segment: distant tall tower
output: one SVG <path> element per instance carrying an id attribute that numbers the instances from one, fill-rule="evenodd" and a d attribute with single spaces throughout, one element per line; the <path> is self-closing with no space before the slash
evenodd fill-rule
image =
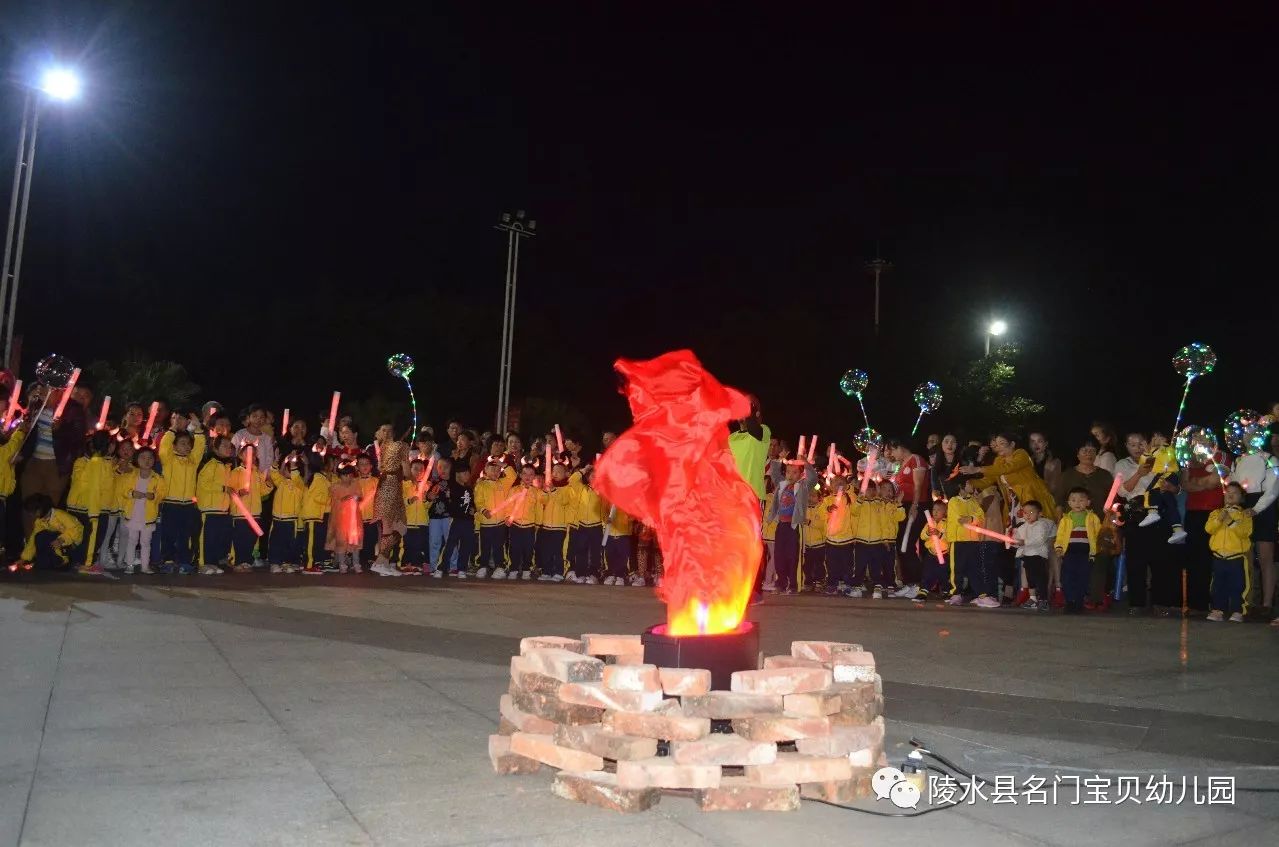
<path id="1" fill-rule="evenodd" d="M 881 276 L 893 268 L 892 263 L 878 256 L 878 245 L 876 258 L 865 263 L 865 267 L 868 273 L 872 274 L 874 279 L 874 332 L 878 336 L 880 324 L 880 288 Z"/>

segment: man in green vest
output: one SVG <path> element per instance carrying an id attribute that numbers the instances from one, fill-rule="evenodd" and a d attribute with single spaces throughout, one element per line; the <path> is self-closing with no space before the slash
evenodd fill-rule
<path id="1" fill-rule="evenodd" d="M 762 416 L 757 396 L 750 395 L 750 417 L 734 422 L 735 430 L 729 435 L 729 446 L 734 458 L 739 474 L 749 484 L 759 500 L 762 520 L 766 490 L 765 485 L 771 432 L 768 426 L 762 423 Z M 762 562 L 757 575 L 752 605 L 761 602 L 765 566 Z"/>

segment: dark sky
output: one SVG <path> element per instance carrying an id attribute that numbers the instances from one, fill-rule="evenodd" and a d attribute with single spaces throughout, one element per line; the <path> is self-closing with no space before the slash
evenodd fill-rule
<path id="1" fill-rule="evenodd" d="M 40 139 L 19 315 L 28 373 L 37 355 L 56 348 L 81 363 L 138 349 L 184 363 L 211 397 L 307 410 L 326 406 L 328 393 L 401 395 L 382 362 L 399 349 L 418 359 L 417 389 L 429 419 L 456 413 L 485 427 L 496 389 L 506 239 L 492 228 L 502 210 L 529 209 L 541 234 L 522 251 L 514 393 L 561 397 L 601 426 L 625 422 L 610 362 L 690 345 L 724 381 L 757 392 L 778 426 L 847 433 L 860 419 L 835 382 L 852 365 L 871 371 L 867 408 L 881 431 L 910 426 L 912 386 L 980 353 L 985 317 L 1004 316 L 1025 352 L 1025 391 L 1049 405 L 1050 430 L 1065 440 L 1098 415 L 1136 426 L 1169 426 L 1181 388 L 1168 359 L 1178 346 L 1197 339 L 1215 346 L 1221 365 L 1193 391 L 1188 419 L 1217 425 L 1229 409 L 1268 402 L 1274 393 L 1275 260 L 1274 50 L 1261 39 L 1272 18 L 1143 18 L 985 11 L 796 15 L 783 4 L 611 4 L 127 2 L 7 2 L 0 17 L 0 58 L 16 80 L 48 51 L 78 60 L 89 82 L 82 104 L 46 112 Z M 897 266 L 885 282 L 882 336 L 870 335 L 871 287 L 861 265 L 877 248 Z M 11 85 L 0 91 L 0 183 L 7 188 L 21 94 Z"/>

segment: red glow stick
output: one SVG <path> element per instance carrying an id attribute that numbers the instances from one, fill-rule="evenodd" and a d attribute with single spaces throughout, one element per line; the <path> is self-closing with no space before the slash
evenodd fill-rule
<path id="1" fill-rule="evenodd" d="M 79 368 L 74 368 L 60 398 L 54 414 L 54 421 L 59 420 L 73 391 L 81 372 Z"/>
<path id="2" fill-rule="evenodd" d="M 832 442 L 828 449 L 828 463 L 826 471 L 826 476 L 829 477 L 833 476 L 835 472 L 836 460 L 836 446 L 834 442 Z"/>
<path id="3" fill-rule="evenodd" d="M 283 413 L 280 436 L 284 436 L 288 434 L 289 429 L 290 409 L 286 408 Z"/>
<path id="4" fill-rule="evenodd" d="M 796 458 L 802 461 L 806 454 L 806 441 L 804 435 L 800 435 L 796 454 Z"/>
<path id="5" fill-rule="evenodd" d="M 149 440 L 152 431 L 158 414 L 159 405 L 159 401 L 153 401 L 151 405 L 146 425 L 142 438 L 145 441 Z"/>
<path id="6" fill-rule="evenodd" d="M 362 528 L 360 516 L 359 502 L 358 498 L 348 501 L 348 505 L 350 517 L 348 531 L 348 544 L 359 545 L 362 541 Z"/>
<path id="7" fill-rule="evenodd" d="M 554 424 L 553 429 L 557 444 L 557 452 L 562 455 L 565 452 L 564 441 L 559 424 Z"/>
<path id="8" fill-rule="evenodd" d="M 106 395 L 103 400 L 96 428 L 98 430 L 102 430 L 105 426 L 106 421 L 112 399 L 110 395 Z"/>
<path id="9" fill-rule="evenodd" d="M 332 398 L 329 418 L 327 427 L 332 437 L 336 434 L 335 427 L 340 400 L 340 391 L 334 391 Z"/>
<path id="10" fill-rule="evenodd" d="M 1123 481 L 1123 474 L 1116 474 L 1104 505 L 1103 514 L 1108 513 L 1111 509 L 1116 497 L 1120 486 Z"/>
<path id="11" fill-rule="evenodd" d="M 552 447 L 547 443 L 545 450 L 545 488 L 549 491 L 552 485 L 552 475 L 551 471 L 552 459 Z"/>
<path id="12" fill-rule="evenodd" d="M 15 413 L 20 407 L 19 402 L 23 385 L 23 381 L 20 379 L 16 380 L 9 400 L 3 420 L 3 428 L 7 430 L 11 421 L 12 421 Z"/>
<path id="13" fill-rule="evenodd" d="M 873 448 L 866 457 L 866 465 L 861 484 L 860 495 L 864 497 L 868 489 L 872 469 L 877 459 L 877 449 Z"/>
<path id="14" fill-rule="evenodd" d="M 259 524 L 249 511 L 237 492 L 231 490 L 230 498 L 243 518 L 249 523 L 250 527 L 256 535 L 260 537 L 264 534 Z"/>
<path id="15" fill-rule="evenodd" d="M 435 456 L 431 455 L 425 469 L 417 488 L 416 495 L 419 500 L 423 498 L 425 493 L 426 488 L 430 483 L 431 474 L 434 468 L 436 460 Z"/>
<path id="16" fill-rule="evenodd" d="M 941 537 L 939 533 L 934 539 L 934 549 L 939 565 L 945 565 L 944 555 L 941 549 Z M 930 511 L 925 511 L 927 523 L 931 531 L 937 532 L 938 529 Z"/>
<path id="17" fill-rule="evenodd" d="M 818 438 L 817 435 L 813 435 L 809 444 L 809 448 L 807 456 L 807 464 L 810 465 L 814 464 L 816 446 L 818 442 Z"/>
<path id="18" fill-rule="evenodd" d="M 246 487 L 251 487 L 252 479 L 252 473 L 254 469 L 254 445 L 250 443 L 245 446 L 246 453 L 245 466 L 248 477 Z"/>
<path id="19" fill-rule="evenodd" d="M 971 523 L 965 525 L 966 529 L 971 532 L 1004 542 L 1006 548 L 1011 547 L 1013 543 L 1013 539 L 1009 536 L 995 532 L 986 528 Z"/>

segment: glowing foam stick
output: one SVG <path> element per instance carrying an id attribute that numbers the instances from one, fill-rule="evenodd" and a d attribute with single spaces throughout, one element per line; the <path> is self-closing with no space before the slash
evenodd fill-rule
<path id="1" fill-rule="evenodd" d="M 17 379 L 11 394 L 3 420 L 3 429 L 7 430 L 11 421 L 13 420 L 15 413 L 20 407 L 19 402 L 23 385 L 23 380 Z"/>
<path id="2" fill-rule="evenodd" d="M 934 544 L 934 549 L 939 565 L 945 565 L 944 555 L 941 549 L 941 536 L 940 533 L 935 537 Z M 929 510 L 925 512 L 928 525 L 930 530 L 938 533 L 938 528 Z"/>
<path id="3" fill-rule="evenodd" d="M 811 466 L 814 462 L 815 456 L 815 451 L 818 440 L 817 435 L 813 435 L 809 444 L 809 447 L 807 455 L 807 464 Z"/>
<path id="4" fill-rule="evenodd" d="M 237 492 L 231 491 L 229 496 L 235 506 L 241 515 L 248 523 L 253 532 L 260 537 L 264 534 L 259 524 L 249 511 Z"/>
<path id="5" fill-rule="evenodd" d="M 1013 540 L 1010 536 L 1004 535 L 971 523 L 965 525 L 966 529 L 971 532 L 1004 542 L 1006 548 L 1012 546 Z"/>
<path id="6" fill-rule="evenodd" d="M 149 440 L 151 434 L 158 414 L 159 405 L 159 401 L 153 401 L 151 405 L 146 425 L 142 438 L 142 440 Z"/>
<path id="7" fill-rule="evenodd" d="M 831 477 L 835 475 L 836 461 L 836 446 L 833 442 L 829 445 L 828 452 L 828 463 L 826 471 L 826 476 Z"/>
<path id="8" fill-rule="evenodd" d="M 360 516 L 359 502 L 358 498 L 351 500 L 349 504 L 349 512 L 350 516 L 348 530 L 348 544 L 357 545 L 362 542 L 362 528 Z"/>
<path id="9" fill-rule="evenodd" d="M 332 397 L 330 413 L 328 421 L 328 430 L 333 438 L 335 434 L 335 427 L 340 400 L 340 391 L 334 391 Z"/>
<path id="10" fill-rule="evenodd" d="M 283 436 L 287 435 L 289 430 L 290 409 L 286 408 L 283 413 L 280 435 Z"/>
<path id="11" fill-rule="evenodd" d="M 837 501 L 834 508 L 828 518 L 827 529 L 828 535 L 835 534 L 841 525 L 846 508 L 846 501 L 845 493 L 841 487 L 836 493 Z"/>
<path id="12" fill-rule="evenodd" d="M 1123 481 L 1123 474 L 1116 474 L 1113 481 L 1104 505 L 1103 514 L 1108 513 L 1111 509 L 1116 497 L 1120 486 Z"/>
<path id="13" fill-rule="evenodd" d="M 54 414 L 54 421 L 59 420 L 73 391 L 81 372 L 79 368 L 74 368 L 60 398 Z"/>
<path id="14" fill-rule="evenodd" d="M 552 459 L 552 447 L 547 443 L 545 450 L 545 488 L 549 491 L 552 485 L 552 475 L 551 471 Z"/>
<path id="15" fill-rule="evenodd" d="M 557 452 L 562 455 L 565 452 L 564 441 L 559 424 L 554 424 L 553 429 L 557 444 Z"/>
<path id="16" fill-rule="evenodd" d="M 106 395 L 103 400 L 98 420 L 95 429 L 100 430 L 104 429 L 106 421 L 109 411 L 112 397 L 110 395 Z"/>
<path id="17" fill-rule="evenodd" d="M 806 454 L 806 442 L 804 434 L 799 436 L 798 446 L 796 454 L 796 460 L 802 461 Z"/>
<path id="18" fill-rule="evenodd" d="M 245 467 L 248 481 L 245 487 L 251 487 L 252 481 L 252 473 L 254 469 L 254 444 L 248 443 L 245 448 L 246 452 Z"/>
<path id="19" fill-rule="evenodd" d="M 866 459 L 866 468 L 863 475 L 860 491 L 861 496 L 865 496 L 867 491 L 872 469 L 877 459 L 877 449 L 872 448 Z"/>
<path id="20" fill-rule="evenodd" d="M 433 453 L 430 457 L 416 491 L 416 495 L 419 500 L 423 499 L 426 488 L 430 483 L 431 474 L 435 466 L 436 458 Z"/>

